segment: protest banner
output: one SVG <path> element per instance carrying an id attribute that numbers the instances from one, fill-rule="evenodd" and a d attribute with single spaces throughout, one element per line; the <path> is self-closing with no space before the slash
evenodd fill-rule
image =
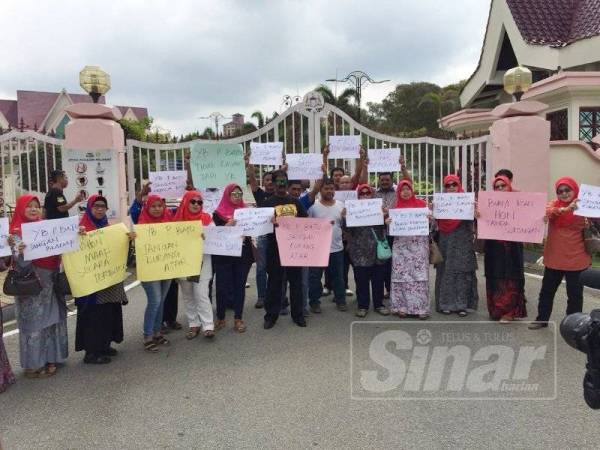
<path id="1" fill-rule="evenodd" d="M 401 170 L 401 166 L 399 161 L 400 157 L 400 148 L 388 148 L 386 149 L 368 149 L 368 168 L 369 172 L 395 172 Z"/>
<path id="2" fill-rule="evenodd" d="M 12 254 L 11 248 L 8 244 L 7 240 L 9 235 L 9 219 L 6 217 L 2 217 L 0 220 L 0 257 L 9 256 Z"/>
<path id="3" fill-rule="evenodd" d="M 585 184 L 581 184 L 577 204 L 577 208 L 574 212 L 575 215 L 592 218 L 600 218 L 600 187 Z"/>
<path id="4" fill-rule="evenodd" d="M 249 164 L 262 165 L 281 166 L 283 163 L 283 142 L 270 142 L 266 143 L 252 142 L 250 144 L 250 151 L 251 149 Z"/>
<path id="5" fill-rule="evenodd" d="M 478 198 L 478 207 L 480 215 L 477 221 L 478 239 L 492 239 L 505 241 L 541 243 L 544 237 L 545 227 L 544 219 L 547 197 L 546 193 L 514 192 L 480 191 Z"/>
<path id="6" fill-rule="evenodd" d="M 134 230 L 137 235 L 135 242 L 137 276 L 140 281 L 153 281 L 186 277 L 199 275 L 201 268 L 203 241 L 201 237 L 203 224 L 199 221 L 187 221 L 185 222 L 170 222 L 164 223 L 135 225 Z"/>
<path id="7" fill-rule="evenodd" d="M 73 296 L 80 297 L 86 296 L 121 282 L 126 278 L 127 260 L 129 247 L 128 228 L 122 223 L 91 231 L 80 237 L 80 250 L 63 255 L 62 262 Z"/>
<path id="8" fill-rule="evenodd" d="M 389 210 L 389 217 L 391 218 L 391 222 L 389 226 L 389 236 L 429 236 L 429 220 L 430 210 L 427 208 L 395 208 Z"/>
<path id="9" fill-rule="evenodd" d="M 346 223 L 348 227 L 353 227 L 377 225 L 384 225 L 384 218 L 382 208 L 382 198 L 377 198 L 375 199 L 353 200 L 348 200 L 345 202 L 346 212 Z"/>
<path id="10" fill-rule="evenodd" d="M 358 196 L 356 190 L 347 190 L 343 191 L 335 191 L 334 198 L 334 199 L 343 203 L 344 203 L 348 200 L 357 200 Z"/>
<path id="11" fill-rule="evenodd" d="M 329 262 L 330 251 L 332 236 L 332 226 L 330 220 L 326 219 L 321 219 L 286 217 L 280 217 L 277 221 L 278 225 L 275 230 L 281 264 L 284 267 L 327 267 Z"/>
<path id="12" fill-rule="evenodd" d="M 474 219 L 474 205 L 475 201 L 473 192 L 468 193 L 434 193 L 433 200 L 433 216 L 437 219 L 449 219 L 472 220 Z"/>
<path id="13" fill-rule="evenodd" d="M 218 188 L 205 188 L 200 190 L 203 197 L 203 211 L 209 214 L 212 214 L 219 204 L 221 200 L 222 196 L 222 189 Z"/>
<path id="14" fill-rule="evenodd" d="M 24 254 L 24 260 L 29 261 L 40 258 L 57 255 L 74 251 L 79 249 L 80 241 L 78 233 L 79 229 L 79 216 L 71 216 L 67 218 L 32 222 L 22 224 L 22 238 L 25 245 Z"/>
<path id="15" fill-rule="evenodd" d="M 198 188 L 220 188 L 225 186 L 230 183 L 236 183 L 242 187 L 246 185 L 246 173 L 243 149 L 242 144 L 211 144 L 195 142 L 191 148 L 190 167 L 194 184 Z"/>
<path id="16" fill-rule="evenodd" d="M 274 207 L 268 208 L 239 208 L 234 211 L 234 219 L 236 222 L 236 226 L 243 228 L 243 235 L 246 236 L 256 237 L 267 234 L 273 233 L 273 225 L 272 221 L 274 214 Z"/>
<path id="17" fill-rule="evenodd" d="M 322 166 L 323 162 L 322 155 L 313 153 L 298 153 L 296 154 L 290 154 L 286 155 L 286 163 L 288 167 L 287 173 L 289 180 L 317 180 L 323 178 Z"/>
<path id="18" fill-rule="evenodd" d="M 151 190 L 153 194 L 157 194 L 167 199 L 178 199 L 182 197 L 185 191 L 188 176 L 187 171 L 184 170 L 180 171 L 169 171 L 149 172 L 149 180 L 151 184 Z"/>
<path id="19" fill-rule="evenodd" d="M 329 159 L 355 159 L 360 157 L 360 147 L 361 135 L 333 136 L 329 136 Z"/>
<path id="20" fill-rule="evenodd" d="M 208 226 L 203 228 L 204 242 L 203 248 L 204 254 L 240 257 L 242 252 L 243 238 L 243 229 L 238 226 Z"/>

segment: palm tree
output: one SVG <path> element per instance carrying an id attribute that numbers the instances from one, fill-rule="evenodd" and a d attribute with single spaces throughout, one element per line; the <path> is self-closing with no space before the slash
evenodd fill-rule
<path id="1" fill-rule="evenodd" d="M 344 89 L 340 95 L 336 97 L 332 90 L 327 86 L 322 84 L 317 87 L 314 90 L 322 95 L 326 103 L 331 104 L 341 109 L 349 114 L 353 115 L 353 108 L 350 104 L 350 99 L 353 99 L 355 104 L 357 104 L 358 98 L 356 89 L 352 88 L 348 88 Z"/>
<path id="2" fill-rule="evenodd" d="M 251 114 L 251 118 L 256 118 L 258 123 L 258 127 L 259 129 L 263 127 L 265 125 L 265 121 L 263 113 L 259 111 L 256 111 Z"/>
<path id="3" fill-rule="evenodd" d="M 440 92 L 429 92 L 424 95 L 420 101 L 418 106 L 420 107 L 426 104 L 434 106 L 437 111 L 438 119 L 443 118 L 443 109 L 450 110 L 451 113 L 460 107 L 458 96 L 458 92 L 452 89 L 448 89 Z"/>

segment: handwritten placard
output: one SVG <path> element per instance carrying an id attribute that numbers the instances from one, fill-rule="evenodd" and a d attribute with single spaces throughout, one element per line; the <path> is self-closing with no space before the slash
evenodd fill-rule
<path id="1" fill-rule="evenodd" d="M 315 180 L 323 178 L 322 165 L 323 163 L 321 154 L 309 153 L 299 153 L 297 154 L 288 154 L 286 157 L 286 162 L 288 166 L 288 179 L 293 180 Z"/>
<path id="2" fill-rule="evenodd" d="M 280 217 L 278 220 L 278 226 L 275 230 L 281 264 L 284 267 L 327 267 L 329 262 L 330 251 L 332 236 L 332 227 L 331 222 L 327 219 L 298 218 L 288 217 Z"/>
<path id="3" fill-rule="evenodd" d="M 389 210 L 389 217 L 391 218 L 391 222 L 389 226 L 389 235 L 394 236 L 427 236 L 429 233 L 429 220 L 430 210 L 427 208 L 395 208 Z"/>
<path id="4" fill-rule="evenodd" d="M 544 220 L 547 197 L 546 193 L 512 192 L 480 191 L 478 198 L 478 207 L 480 215 L 477 221 L 477 230 L 479 239 L 490 239 L 520 242 L 539 243 L 543 241 L 545 230 Z"/>
<path id="5" fill-rule="evenodd" d="M 234 210 L 234 220 L 236 221 L 236 225 L 243 229 L 243 235 L 246 236 L 256 237 L 267 234 L 273 233 L 273 225 L 272 221 L 274 214 L 274 208 L 270 207 L 271 208 L 242 208 Z"/>
<path id="6" fill-rule="evenodd" d="M 353 200 L 348 200 L 345 202 L 346 212 L 346 223 L 348 227 L 355 227 L 377 225 L 384 225 L 384 218 L 382 208 L 382 198 L 377 198 L 375 199 Z"/>
<path id="7" fill-rule="evenodd" d="M 28 261 L 44 257 L 52 256 L 74 251 L 79 249 L 80 242 L 78 233 L 79 227 L 79 216 L 71 216 L 67 218 L 24 223 L 22 226 L 22 235 L 25 246 L 24 255 L 24 259 Z"/>
<path id="8" fill-rule="evenodd" d="M 140 281 L 153 281 L 186 277 L 200 275 L 203 240 L 201 239 L 202 225 L 200 221 L 187 221 L 185 222 L 170 222 L 164 223 L 135 225 L 134 230 L 137 235 L 135 241 L 137 276 Z"/>
<path id="9" fill-rule="evenodd" d="M 203 197 L 203 211 L 208 212 L 206 213 L 212 214 L 219 204 L 221 200 L 222 196 L 222 189 L 216 188 L 205 188 L 200 191 Z"/>
<path id="10" fill-rule="evenodd" d="M 185 191 L 187 180 L 187 171 L 161 171 L 157 172 L 149 172 L 149 179 L 151 186 L 152 193 L 159 195 L 167 199 L 177 199 L 182 197 Z"/>
<path id="11" fill-rule="evenodd" d="M 575 215 L 592 218 L 600 218 L 600 187 L 585 184 L 581 184 L 578 199 L 577 208 L 574 212 Z"/>
<path id="12" fill-rule="evenodd" d="M 400 156 L 400 149 L 396 148 L 388 148 L 386 149 L 368 149 L 368 168 L 369 172 L 393 172 L 402 170 L 399 160 Z"/>
<path id="13" fill-rule="evenodd" d="M 356 190 L 347 190 L 343 191 L 335 191 L 334 198 L 334 199 L 343 203 L 344 203 L 348 200 L 357 200 L 357 194 Z"/>
<path id="14" fill-rule="evenodd" d="M 9 256 L 12 254 L 11 248 L 8 244 L 7 239 L 9 235 L 9 222 L 8 218 L 4 217 L 0 219 L 0 257 Z"/>
<path id="15" fill-rule="evenodd" d="M 209 226 L 203 228 L 204 240 L 204 245 L 203 249 L 205 254 L 240 257 L 242 252 L 243 238 L 243 229 L 238 226 Z"/>
<path id="16" fill-rule="evenodd" d="M 251 150 L 249 164 L 262 165 L 281 166 L 283 163 L 282 151 L 283 153 L 283 142 L 272 142 L 266 143 L 250 142 L 250 148 Z"/>
<path id="17" fill-rule="evenodd" d="M 124 281 L 126 274 L 129 245 L 128 228 L 121 223 L 89 232 L 80 238 L 80 250 L 63 255 L 62 261 L 71 290 L 74 297 L 81 297 L 86 296 Z"/>
<path id="18" fill-rule="evenodd" d="M 433 216 L 437 219 L 449 219 L 472 220 L 474 219 L 474 193 L 434 193 L 433 202 Z"/>
<path id="19" fill-rule="evenodd" d="M 191 148 L 190 166 L 194 185 L 201 188 L 218 188 L 223 187 L 230 183 L 236 183 L 242 187 L 246 185 L 246 173 L 242 144 L 210 144 L 195 142 Z"/>
<path id="20" fill-rule="evenodd" d="M 360 157 L 360 135 L 349 135 L 347 136 L 329 136 L 329 159 L 355 159 Z"/>

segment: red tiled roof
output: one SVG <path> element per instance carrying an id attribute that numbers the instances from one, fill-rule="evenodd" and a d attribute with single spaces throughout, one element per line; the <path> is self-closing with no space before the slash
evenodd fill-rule
<path id="1" fill-rule="evenodd" d="M 17 104 L 17 100 L 0 100 L 0 113 L 2 113 L 12 128 L 16 128 L 18 123 Z"/>
<path id="2" fill-rule="evenodd" d="M 545 45 L 553 47 L 560 47 L 568 45 L 576 41 L 594 36 L 600 35 L 600 0 L 506 0 L 507 4 L 523 38 L 529 44 Z"/>

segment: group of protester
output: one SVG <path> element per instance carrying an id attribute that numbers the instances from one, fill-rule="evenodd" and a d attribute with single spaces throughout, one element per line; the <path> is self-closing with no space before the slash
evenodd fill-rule
<path id="1" fill-rule="evenodd" d="M 311 217 L 331 220 L 333 230 L 328 267 L 282 267 L 274 232 L 254 240 L 245 237 L 240 257 L 204 255 L 198 277 L 141 282 L 147 298 L 143 322 L 143 347 L 154 354 L 170 342 L 165 336 L 165 300 L 170 292 L 181 292 L 189 328 L 186 337 L 192 340 L 201 334 L 208 339 L 213 339 L 216 331 L 226 327 L 227 309 L 233 309 L 233 329 L 240 334 L 247 330 L 243 315 L 247 278 L 252 264 L 256 262 L 257 308 L 264 308 L 264 329 L 271 329 L 288 310 L 295 325 L 305 328 L 307 315 L 321 314 L 321 299 L 331 288 L 338 311 L 347 311 L 347 268 L 352 265 L 356 289 L 356 316 L 365 318 L 371 307 L 379 314 L 426 319 L 430 316 L 429 271 L 431 246 L 437 244 L 443 260 L 435 265 L 435 308 L 439 313 L 465 316 L 478 306 L 475 245 L 475 220 L 431 220 L 431 236 L 391 237 L 384 226 L 347 227 L 345 206 L 334 197 L 337 190 L 355 190 L 359 199 L 382 198 L 385 215 L 392 208 L 421 208 L 429 205 L 416 197 L 410 175 L 405 168 L 395 187 L 392 173 L 379 173 L 377 190 L 367 183 L 368 161 L 362 152 L 354 175 L 350 178 L 341 167 L 332 169 L 309 190 L 302 180 L 289 180 L 285 168 L 263 174 L 261 188 L 254 175 L 254 167 L 247 165 L 249 184 L 258 207 L 274 207 L 274 227 L 280 217 Z M 61 260 L 60 256 L 24 261 L 21 224 L 67 215 L 74 203 L 67 203 L 62 192 L 67 183 L 65 174 L 55 173 L 44 215 L 37 196 L 26 194 L 19 197 L 10 225 L 9 243 L 13 249 L 12 263 L 18 270 L 33 272 L 42 283 L 40 294 L 16 297 L 21 363 L 27 378 L 44 378 L 54 375 L 68 356 L 65 298 L 55 288 Z M 583 300 L 579 276 L 592 262 L 584 246 L 583 233 L 587 220 L 573 214 L 577 204 L 578 184 L 566 176 L 556 182 L 556 199 L 547 206 L 548 235 L 544 251 L 545 268 L 536 319 L 529 328 L 538 329 L 547 327 L 557 287 L 566 276 L 568 302 L 567 314 L 581 311 Z M 123 282 L 76 300 L 77 312 L 75 351 L 85 351 L 84 363 L 108 364 L 118 353 L 110 344 L 123 341 L 122 306 L 127 300 Z M 488 240 L 483 243 L 488 312 L 491 319 L 505 323 L 527 316 L 524 286 L 523 244 L 514 242 Z M 234 210 L 249 207 L 244 203 L 242 186 L 230 184 L 225 187 L 220 202 L 212 215 L 203 211 L 203 195 L 190 185 L 176 210 L 168 209 L 165 200 L 144 187 L 129 210 L 134 223 L 151 224 L 173 221 L 201 221 L 204 226 L 235 226 Z M 106 197 L 92 194 L 81 218 L 80 231 L 81 235 L 108 225 Z M 14 381 L 0 333 L 0 392 Z M 512 173 L 505 169 L 496 174 L 492 186 L 495 191 L 512 191 Z M 443 192 L 464 192 L 459 177 L 450 173 L 443 180 Z M 379 259 L 377 245 L 387 242 L 391 245 L 391 258 Z M 211 300 L 214 277 L 216 321 Z M 170 328 L 179 324 L 171 317 Z M 128 239 L 133 240 L 137 237 L 132 231 Z M 321 281 L 325 270 L 325 289 Z M 323 151 L 326 163 L 328 148 Z"/>

